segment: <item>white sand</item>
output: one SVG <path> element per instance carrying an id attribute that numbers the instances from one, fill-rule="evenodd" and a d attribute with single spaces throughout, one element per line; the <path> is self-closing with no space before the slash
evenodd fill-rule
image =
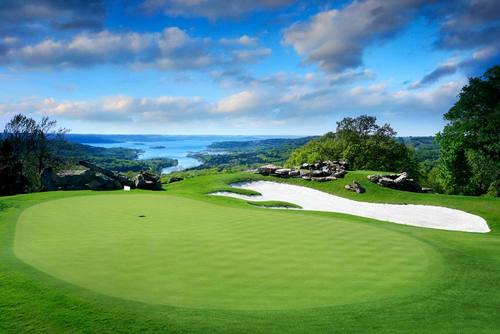
<path id="1" fill-rule="evenodd" d="M 298 205 L 307 210 L 345 213 L 400 224 L 437 229 L 457 231 L 485 233 L 490 231 L 486 221 L 481 217 L 458 210 L 437 206 L 423 205 L 385 204 L 361 202 L 340 197 L 306 187 L 265 181 L 233 184 L 233 187 L 258 191 L 263 196 L 248 196 L 227 192 L 218 192 L 211 195 L 226 196 L 253 201 L 284 201 Z"/>

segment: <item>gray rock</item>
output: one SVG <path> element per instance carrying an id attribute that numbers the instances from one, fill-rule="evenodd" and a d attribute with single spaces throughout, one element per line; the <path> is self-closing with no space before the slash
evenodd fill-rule
<path id="1" fill-rule="evenodd" d="M 405 172 L 398 174 L 372 175 L 367 176 L 368 180 L 369 180 L 382 186 L 387 187 L 394 189 L 406 191 L 417 192 L 422 192 L 422 189 L 419 184 L 415 180 L 408 178 L 408 174 Z"/>
<path id="2" fill-rule="evenodd" d="M 344 170 L 340 170 L 336 172 L 332 175 L 335 176 L 337 178 L 343 178 L 347 173 L 348 172 Z"/>
<path id="3" fill-rule="evenodd" d="M 161 190 L 162 188 L 160 177 L 151 173 L 145 172 L 140 172 L 139 174 L 134 177 L 134 181 L 135 187 L 139 189 L 152 190 Z"/>
<path id="4" fill-rule="evenodd" d="M 351 184 L 349 184 L 345 185 L 345 189 L 358 193 L 363 193 L 366 191 L 365 188 L 360 185 L 357 181 L 353 180 Z"/>
<path id="5" fill-rule="evenodd" d="M 392 179 L 388 177 L 384 177 L 384 176 L 378 180 L 378 184 L 379 184 L 385 187 L 394 188 L 396 187 L 395 181 Z"/>
<path id="6" fill-rule="evenodd" d="M 275 174 L 280 177 L 288 177 L 291 170 L 287 168 L 282 168 L 275 170 L 274 174 Z"/>
<path id="7" fill-rule="evenodd" d="M 383 175 L 369 175 L 368 174 L 367 179 L 371 182 L 377 183 L 378 181 L 382 176 Z"/>
<path id="8" fill-rule="evenodd" d="M 310 176 L 310 172 L 311 174 L 310 170 L 300 170 L 300 175 L 303 176 Z"/>
<path id="9" fill-rule="evenodd" d="M 402 172 L 404 173 L 398 174 L 400 175 L 396 178 L 394 180 L 395 183 L 401 183 L 405 181 L 408 177 L 407 173 L 406 172 Z"/>
<path id="10" fill-rule="evenodd" d="M 86 184 L 92 181 L 96 177 L 96 173 L 92 171 L 88 170 L 66 170 L 60 172 L 56 174 L 55 179 L 55 184 L 58 189 L 85 189 L 87 188 Z"/>
<path id="11" fill-rule="evenodd" d="M 312 170 L 310 174 L 312 178 L 313 177 L 324 177 L 329 175 L 329 173 L 322 170 Z"/>
<path id="12" fill-rule="evenodd" d="M 262 175 L 271 175 L 275 173 L 277 171 L 275 170 L 281 169 L 281 167 L 273 165 L 266 165 L 258 168 L 257 172 Z"/>

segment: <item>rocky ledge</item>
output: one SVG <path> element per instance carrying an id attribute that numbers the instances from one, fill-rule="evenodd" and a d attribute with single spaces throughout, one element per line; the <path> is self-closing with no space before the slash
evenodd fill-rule
<path id="1" fill-rule="evenodd" d="M 348 164 L 346 161 L 320 161 L 313 164 L 307 163 L 303 163 L 302 165 L 295 168 L 284 168 L 280 166 L 270 165 L 261 166 L 257 169 L 257 173 L 263 175 L 268 176 L 270 175 L 285 178 L 293 177 L 294 178 L 301 178 L 305 180 L 310 180 L 320 182 L 332 181 L 338 178 L 342 178 L 347 174 Z"/>
<path id="2" fill-rule="evenodd" d="M 349 184 L 345 185 L 345 189 L 355 192 L 359 194 L 361 193 L 365 193 L 365 191 L 366 191 L 364 187 L 360 185 L 357 181 L 353 180 L 351 184 Z"/>
<path id="3" fill-rule="evenodd" d="M 158 190 L 162 189 L 161 181 L 159 176 L 146 172 L 141 172 L 131 179 L 123 175 L 103 168 L 86 161 L 80 161 L 79 163 L 84 169 L 55 172 L 52 167 L 48 167 L 43 170 L 41 174 L 41 180 L 43 189 L 47 191 L 60 190 L 104 190 L 123 189 L 124 186 L 128 186 L 131 188 L 135 188 L 153 190 Z"/>
<path id="4" fill-rule="evenodd" d="M 408 178 L 408 174 L 405 172 L 397 174 L 381 174 L 371 175 L 367 176 L 368 180 L 381 186 L 390 188 L 398 190 L 414 192 L 427 192 L 431 189 L 421 187 L 418 182 L 410 178 Z"/>

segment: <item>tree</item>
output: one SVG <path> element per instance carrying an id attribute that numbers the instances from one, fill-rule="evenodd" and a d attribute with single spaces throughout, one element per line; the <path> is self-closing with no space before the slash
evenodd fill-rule
<path id="1" fill-rule="evenodd" d="M 26 191 L 28 184 L 28 180 L 24 176 L 22 172 L 23 168 L 22 164 L 15 155 L 12 143 L 8 140 L 2 140 L 0 143 L 0 181 L 0 195 L 11 195 L 19 193 L 23 193 Z"/>
<path id="2" fill-rule="evenodd" d="M 418 174 L 417 164 L 414 157 L 414 151 L 403 144 L 395 140 L 396 132 L 387 124 L 380 126 L 376 123 L 376 117 L 364 115 L 355 118 L 347 117 L 337 123 L 336 133 L 329 132 L 317 140 L 313 140 L 301 148 L 294 151 L 291 155 L 288 162 L 289 165 L 298 165 L 304 162 L 314 162 L 320 160 L 347 160 L 353 169 L 383 170 L 397 172 L 406 171 L 414 176 Z"/>
<path id="3" fill-rule="evenodd" d="M 493 188 L 498 194 L 500 165 L 500 66 L 494 66 L 485 72 L 482 77 L 470 78 L 468 85 L 463 87 L 458 100 L 454 105 L 443 117 L 449 122 L 437 136 L 437 140 L 440 144 L 440 177 L 446 193 L 478 195 L 488 192 L 494 193 Z"/>
<path id="4" fill-rule="evenodd" d="M 20 171 L 24 185 L 24 191 L 19 191 L 20 187 L 15 186 L 16 192 L 37 191 L 40 185 L 40 181 L 39 174 L 46 166 L 55 164 L 60 160 L 53 150 L 52 141 L 61 140 L 67 130 L 56 128 L 57 122 L 51 120 L 47 117 L 43 117 L 39 122 L 22 114 L 17 114 L 6 124 L 2 139 L 2 147 L 0 160 L 4 161 L 4 166 L 8 167 L 3 171 L 16 174 Z M 15 181 L 12 177 L 5 182 L 18 182 L 19 178 L 15 177 Z"/>

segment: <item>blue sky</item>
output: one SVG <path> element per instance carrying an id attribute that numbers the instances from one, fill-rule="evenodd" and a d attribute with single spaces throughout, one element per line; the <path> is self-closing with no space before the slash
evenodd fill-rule
<path id="1" fill-rule="evenodd" d="M 443 114 L 452 106 L 468 77 L 482 74 L 488 67 L 498 63 L 500 56 L 500 3 L 496 0 L 409 0 L 309 1 L 287 0 L 143 0 L 126 1 L 84 0 L 48 0 L 28 1 L 4 0 L 0 5 L 0 127 L 15 113 L 24 113 L 36 117 L 49 116 L 76 133 L 235 134 L 309 135 L 335 130 L 336 122 L 344 117 L 368 114 L 391 124 L 400 135 L 433 135 L 444 126 Z"/>

